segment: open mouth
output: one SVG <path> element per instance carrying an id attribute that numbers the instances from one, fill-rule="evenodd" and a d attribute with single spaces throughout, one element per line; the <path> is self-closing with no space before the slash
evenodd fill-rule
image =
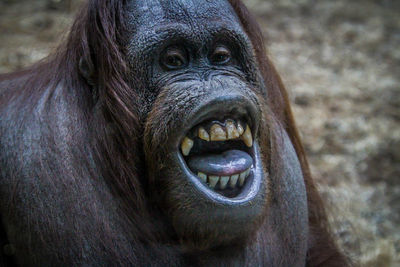
<path id="1" fill-rule="evenodd" d="M 238 196 L 251 181 L 252 171 L 254 167 L 254 158 L 253 137 L 250 122 L 245 116 L 237 118 L 231 115 L 221 120 L 213 119 L 206 120 L 196 125 L 188 131 L 180 144 L 180 151 L 187 166 L 190 170 L 205 187 L 225 197 L 234 198 Z"/>

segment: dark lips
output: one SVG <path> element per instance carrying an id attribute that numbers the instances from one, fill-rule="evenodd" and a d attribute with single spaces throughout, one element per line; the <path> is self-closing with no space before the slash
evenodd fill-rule
<path id="1" fill-rule="evenodd" d="M 250 200 L 258 193 L 263 176 L 259 158 L 258 144 L 253 135 L 258 129 L 259 114 L 255 105 L 242 96 L 231 95 L 215 98 L 211 101 L 194 112 L 191 126 L 186 132 L 179 145 L 178 159 L 182 168 L 189 178 L 200 191 L 216 201 L 228 202 L 232 204 Z"/>

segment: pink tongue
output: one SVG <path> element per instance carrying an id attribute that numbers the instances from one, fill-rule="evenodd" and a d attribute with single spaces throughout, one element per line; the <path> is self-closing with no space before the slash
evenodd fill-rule
<path id="1" fill-rule="evenodd" d="M 219 154 L 210 154 L 198 155 L 189 157 L 188 162 L 188 166 L 196 175 L 199 171 L 208 175 L 227 176 L 240 173 L 246 170 L 251 167 L 253 161 L 250 155 L 244 151 L 238 150 L 229 150 Z"/>

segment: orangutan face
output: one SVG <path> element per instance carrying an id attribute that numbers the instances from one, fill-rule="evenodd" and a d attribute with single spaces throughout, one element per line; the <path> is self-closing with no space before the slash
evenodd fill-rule
<path id="1" fill-rule="evenodd" d="M 252 47 L 228 1 L 177 1 L 165 5 L 163 1 L 145 1 L 133 9 L 141 11 L 130 18 L 135 31 L 129 49 L 132 62 L 144 62 L 152 64 L 135 64 L 136 77 L 147 77 L 149 86 L 141 92 L 151 104 L 146 120 L 146 130 L 144 140 L 148 147 L 146 154 L 151 187 L 153 191 L 181 239 L 203 246 L 216 245 L 244 237 L 254 230 L 264 213 L 267 200 L 267 181 L 260 155 L 258 132 L 261 116 L 261 110 L 257 95 L 259 91 L 258 73 Z M 202 240 L 200 245 L 196 240 Z"/>

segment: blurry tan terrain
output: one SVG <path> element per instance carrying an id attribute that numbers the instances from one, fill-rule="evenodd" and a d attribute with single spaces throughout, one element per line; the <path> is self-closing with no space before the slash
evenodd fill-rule
<path id="1" fill-rule="evenodd" d="M 246 3 L 256 15 L 264 33 L 269 52 L 289 91 L 295 115 L 311 165 L 312 171 L 319 184 L 320 191 L 329 205 L 331 219 L 336 233 L 344 250 L 363 266 L 400 266 L 400 69 L 400 1 L 394 0 L 319 0 L 274 0 L 247 0 Z M 44 57 L 55 47 L 71 23 L 80 0 L 0 0 L 0 73 L 19 69 Z"/>

